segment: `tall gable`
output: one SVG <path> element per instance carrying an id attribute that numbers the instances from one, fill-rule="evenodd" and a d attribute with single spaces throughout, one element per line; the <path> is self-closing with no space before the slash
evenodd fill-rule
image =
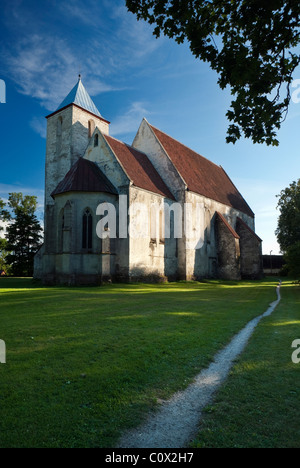
<path id="1" fill-rule="evenodd" d="M 114 138 L 107 135 L 103 135 L 106 141 L 119 161 L 132 183 L 137 187 L 153 192 L 170 199 L 175 199 L 163 180 L 154 167 L 151 162 L 145 154 L 130 146 Z"/>
<path id="2" fill-rule="evenodd" d="M 254 217 L 254 213 L 244 199 L 232 182 L 222 167 L 215 164 L 156 128 L 149 124 L 155 136 L 162 146 L 178 172 L 185 182 L 189 190 L 221 203 L 232 207 L 246 214 L 251 217 Z"/>

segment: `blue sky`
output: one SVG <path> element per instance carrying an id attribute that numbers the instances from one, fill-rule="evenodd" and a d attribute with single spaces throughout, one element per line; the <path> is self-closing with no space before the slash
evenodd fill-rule
<path id="1" fill-rule="evenodd" d="M 41 2 L 36 0 L 0 0 L 1 9 L 0 26 L 0 78 L 6 82 L 6 103 L 0 104 L 0 150 L 1 160 L 0 183 L 0 197 L 7 199 L 9 191 L 18 191 L 39 196 L 39 217 L 42 219 L 44 178 L 46 115 L 54 111 L 76 83 L 80 71 L 83 83 L 104 118 L 111 121 L 111 134 L 121 140 L 131 144 L 143 117 L 154 125 L 224 168 L 256 214 L 256 231 L 263 240 L 263 253 L 280 253 L 274 232 L 277 225 L 276 195 L 300 175 L 299 142 L 300 104 L 295 101 L 291 105 L 287 119 L 279 133 L 280 147 L 272 148 L 243 139 L 235 145 L 228 145 L 225 141 L 228 123 L 225 115 L 231 103 L 230 91 L 220 91 L 217 82 L 217 76 L 208 65 L 194 59 L 186 43 L 180 46 L 168 38 L 155 39 L 149 25 L 136 19 L 125 7 L 125 0 L 45 0 Z"/>

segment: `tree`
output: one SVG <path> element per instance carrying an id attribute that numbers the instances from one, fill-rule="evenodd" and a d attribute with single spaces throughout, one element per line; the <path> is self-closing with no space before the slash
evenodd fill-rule
<path id="1" fill-rule="evenodd" d="M 10 215 L 8 210 L 5 209 L 5 203 L 0 197 L 0 222 L 3 221 L 8 221 L 10 219 Z M 3 230 L 3 225 L 2 227 L 0 223 L 0 231 Z"/>
<path id="2" fill-rule="evenodd" d="M 9 274 L 11 270 L 10 267 L 7 262 L 7 257 L 9 253 L 7 249 L 7 246 L 8 244 L 6 239 L 0 238 L 0 276 L 2 271 L 3 272 L 6 274 Z"/>
<path id="3" fill-rule="evenodd" d="M 297 182 L 295 181 L 282 191 L 279 195 L 278 207 L 280 211 L 280 215 L 278 221 L 278 226 L 276 232 L 277 239 L 281 249 L 285 256 L 288 272 L 293 275 L 300 274 L 300 196 L 300 179 Z"/>
<path id="4" fill-rule="evenodd" d="M 236 99 L 232 101 L 231 106 L 226 115 L 231 123 L 228 129 L 227 142 L 235 143 L 242 135 L 256 143 L 264 143 L 278 146 L 277 132 L 286 116 L 291 98 L 290 89 L 293 79 L 293 74 L 300 61 L 299 53 L 296 49 L 300 42 L 299 24 L 300 2 L 292 0 L 125 0 L 128 10 L 155 26 L 154 34 L 157 38 L 162 34 L 174 39 L 178 44 L 188 41 L 191 51 L 195 57 L 210 63 L 211 68 L 219 74 L 218 83 L 222 90 L 229 86 L 232 94 Z"/>
<path id="5" fill-rule="evenodd" d="M 289 275 L 295 277 L 300 275 L 300 241 L 299 241 L 287 249 L 287 251 L 285 255 L 285 259 Z"/>
<path id="6" fill-rule="evenodd" d="M 300 241 L 300 178 L 297 182 L 293 182 L 278 195 L 279 200 L 278 203 L 278 207 L 280 211 L 280 215 L 278 221 L 278 226 L 276 232 L 278 242 L 282 251 L 285 252 L 290 247 L 299 241 Z"/>
<path id="7" fill-rule="evenodd" d="M 7 240 L 7 250 L 12 252 L 7 255 L 6 261 L 11 265 L 12 274 L 16 276 L 32 276 L 33 272 L 33 268 L 34 256 L 41 244 L 41 235 L 42 229 L 35 214 L 37 206 L 37 199 L 33 196 L 25 196 L 21 193 L 10 193 L 8 205 L 12 212 L 12 221 L 8 227 L 6 236 Z"/>
<path id="8" fill-rule="evenodd" d="M 6 258 L 8 253 L 7 250 L 7 241 L 4 239 L 0 237 L 0 275 L 3 270 L 6 274 L 8 272 L 9 268 L 6 262 Z M 5 203 L 0 197 L 0 223 L 7 221 L 10 219 L 10 215 L 8 211 L 8 210 L 5 209 Z M 3 226 L 0 224 L 0 234 L 1 236 L 1 231 L 3 231 Z"/>

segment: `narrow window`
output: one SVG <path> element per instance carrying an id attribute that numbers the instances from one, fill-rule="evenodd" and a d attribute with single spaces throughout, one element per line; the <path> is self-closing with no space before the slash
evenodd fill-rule
<path id="1" fill-rule="evenodd" d="M 84 212 L 82 220 L 82 248 L 85 249 L 92 249 L 93 239 L 92 232 L 93 234 L 93 218 L 91 213 L 89 209 L 88 209 Z"/>
<path id="2" fill-rule="evenodd" d="M 156 205 L 152 204 L 150 210 L 150 243 L 152 244 L 156 244 L 156 236 L 157 218 L 157 214 Z"/>
<path id="3" fill-rule="evenodd" d="M 95 134 L 94 139 L 94 147 L 98 147 L 99 142 L 99 138 L 98 134 Z"/>
<path id="4" fill-rule="evenodd" d="M 59 216 L 58 231 L 58 248 L 59 252 L 62 252 L 63 250 L 63 246 L 64 232 L 65 224 L 64 209 L 62 209 Z"/>
<path id="5" fill-rule="evenodd" d="M 163 210 L 160 210 L 159 215 L 159 238 L 160 244 L 164 244 L 165 243 L 164 226 L 164 219 Z"/>
<path id="6" fill-rule="evenodd" d="M 94 132 L 95 128 L 95 122 L 93 120 L 89 120 L 88 125 L 89 134 L 89 138 L 91 138 Z"/>

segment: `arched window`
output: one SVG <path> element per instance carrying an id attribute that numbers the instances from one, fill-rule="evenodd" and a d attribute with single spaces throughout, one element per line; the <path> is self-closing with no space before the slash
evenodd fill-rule
<path id="1" fill-rule="evenodd" d="M 91 138 L 94 132 L 95 128 L 95 122 L 93 120 L 89 120 L 88 124 L 89 134 L 89 138 Z"/>
<path id="2" fill-rule="evenodd" d="M 58 234 L 58 248 L 60 252 L 69 252 L 71 248 L 72 224 L 72 206 L 69 200 L 59 214 L 58 229 L 59 229 Z"/>
<path id="3" fill-rule="evenodd" d="M 93 217 L 91 211 L 87 208 L 83 214 L 82 221 L 82 249 L 92 249 L 93 245 Z"/>
<path id="4" fill-rule="evenodd" d="M 97 134 L 95 134 L 94 139 L 94 147 L 98 147 L 99 141 L 99 135 Z"/>

